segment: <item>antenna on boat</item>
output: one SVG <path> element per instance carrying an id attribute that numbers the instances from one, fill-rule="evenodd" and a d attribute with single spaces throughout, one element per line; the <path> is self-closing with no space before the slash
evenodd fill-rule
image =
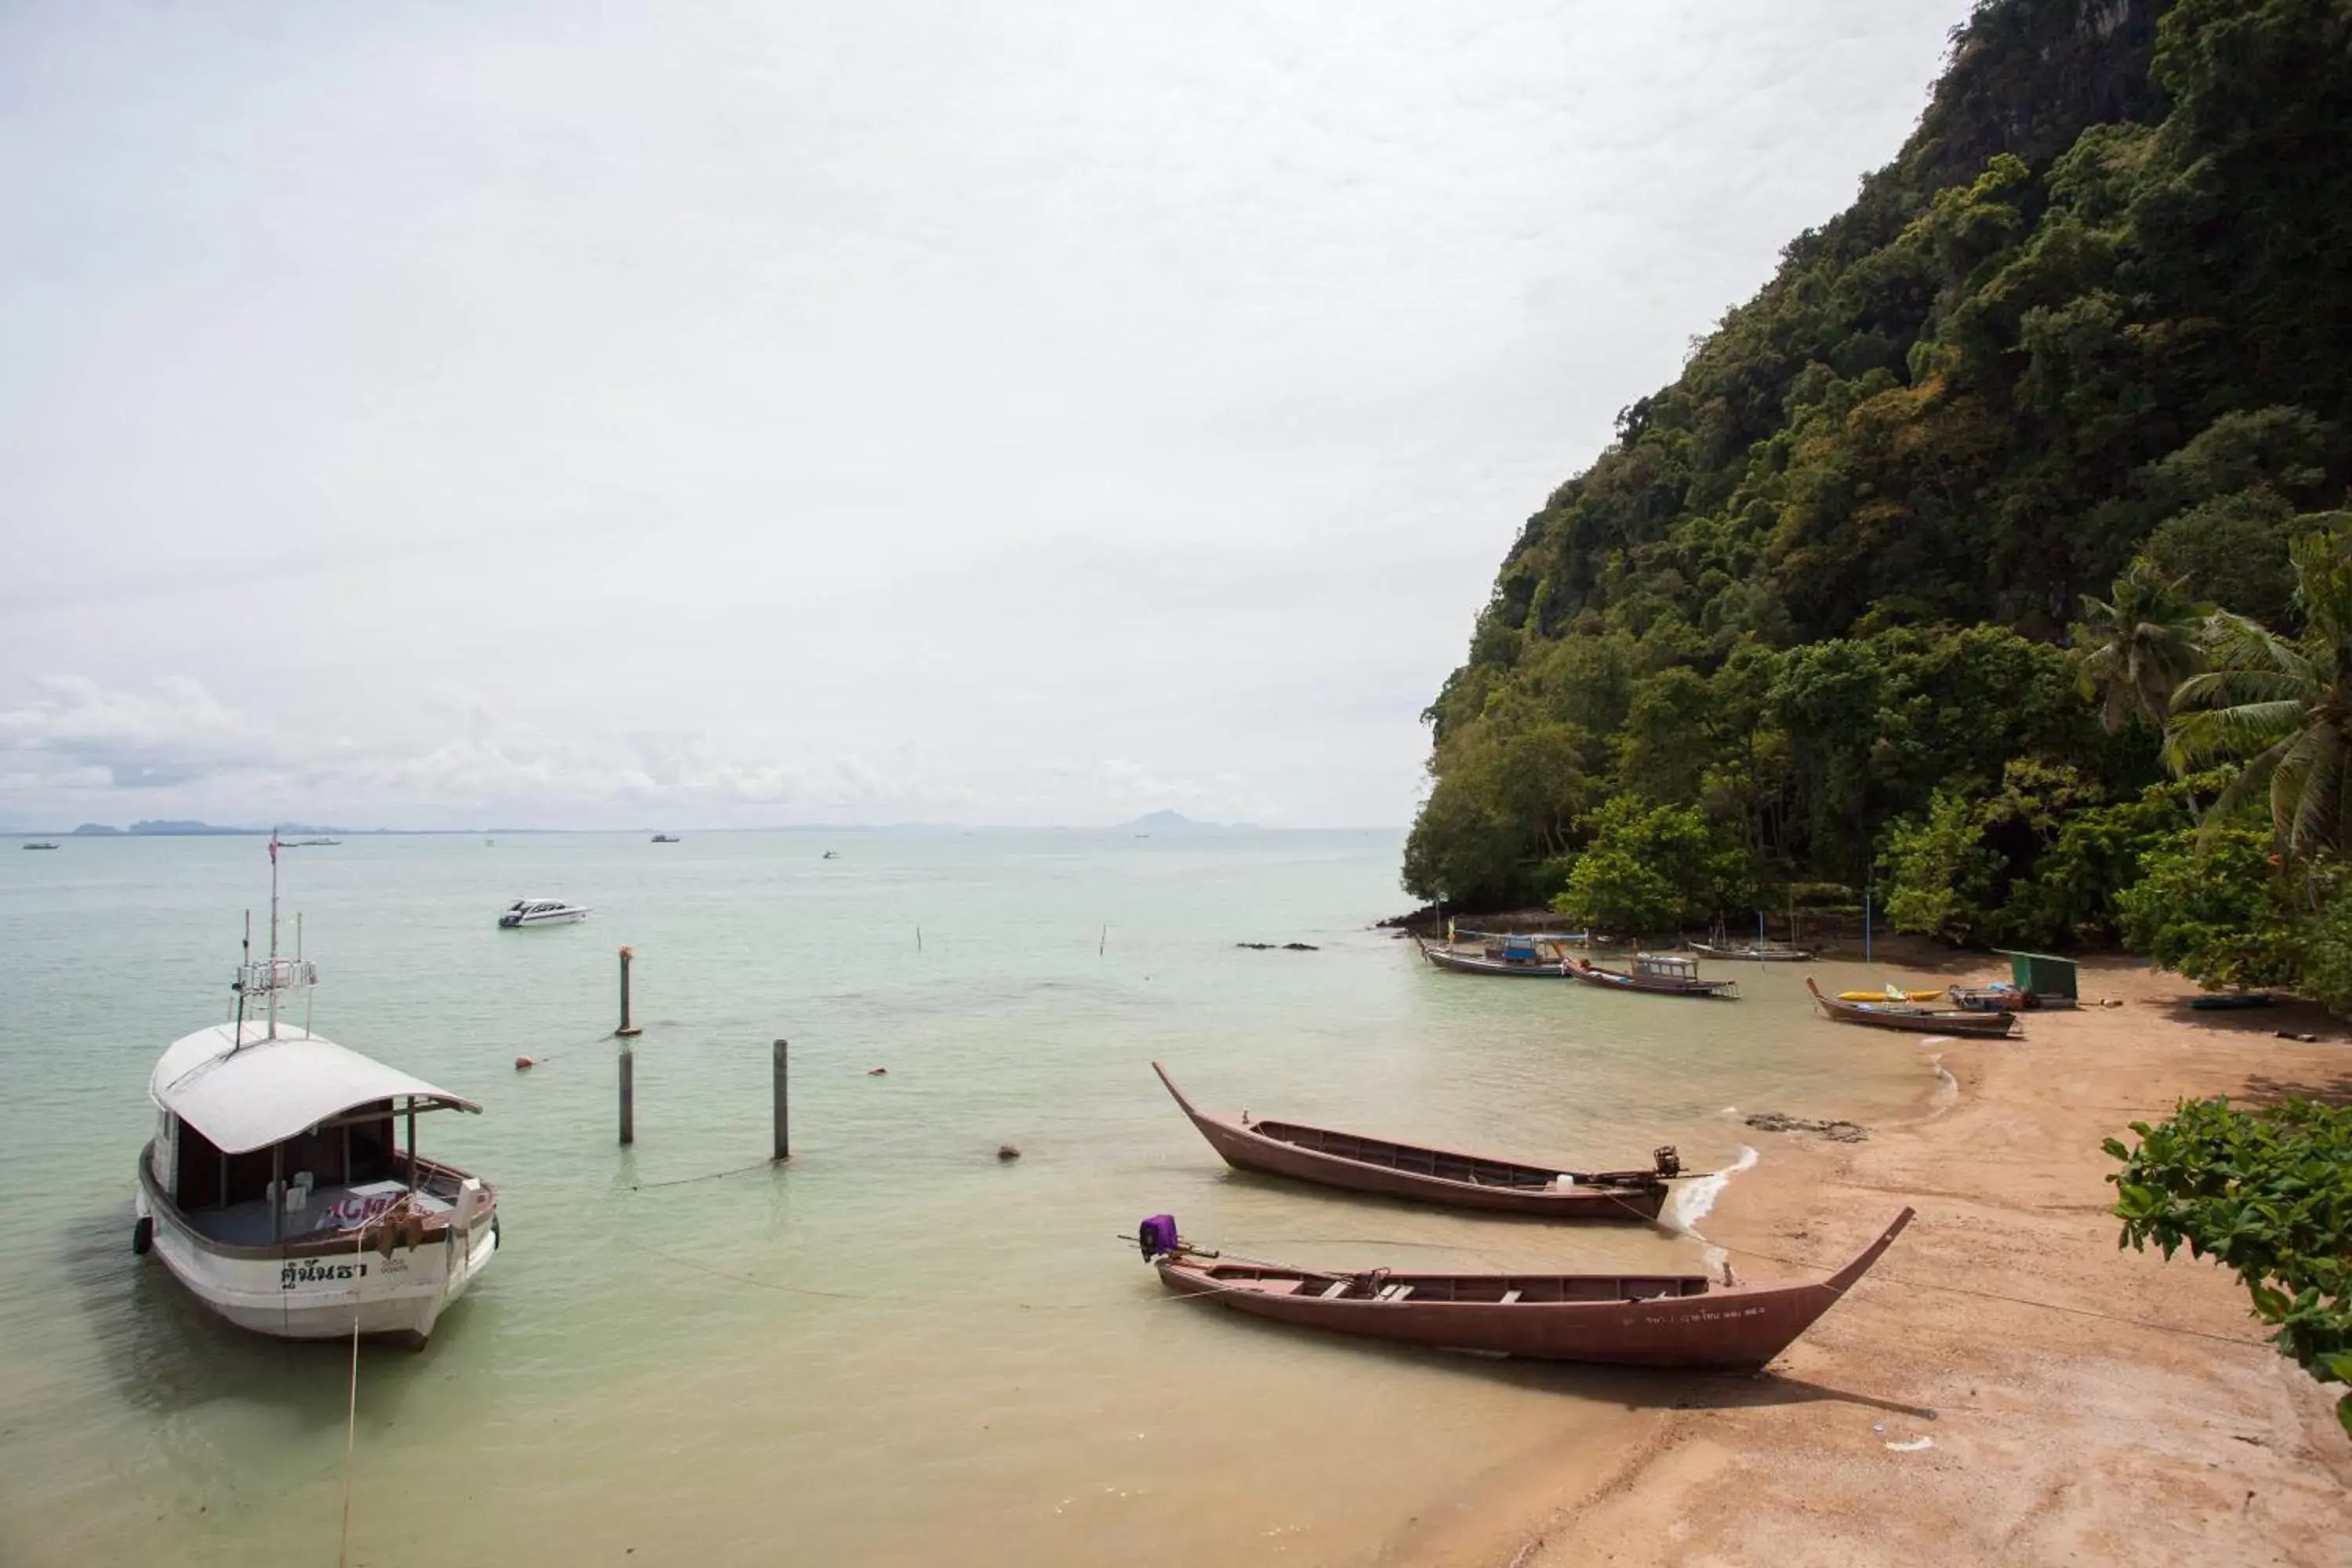
<path id="1" fill-rule="evenodd" d="M 233 986 L 236 996 L 236 1018 L 231 1043 L 231 1054 L 241 1047 L 246 996 L 245 980 L 251 967 L 251 921 L 249 908 L 245 913 L 241 949 L 242 956 L 236 980 Z"/>
<path id="2" fill-rule="evenodd" d="M 279 841 L 278 830 L 273 828 L 268 847 L 271 870 L 269 939 L 270 984 L 268 993 L 267 1013 L 268 1020 L 267 1038 L 273 1040 L 277 1037 L 279 889 L 278 882 L 278 859 Z"/>
<path id="3" fill-rule="evenodd" d="M 298 974 L 302 972 L 302 961 L 303 946 L 302 931 L 303 918 L 301 912 L 298 911 L 296 919 L 296 938 L 295 968 Z M 308 1036 L 311 1031 L 313 989 L 306 986 L 304 990 L 305 1014 L 303 1033 Z"/>
<path id="4" fill-rule="evenodd" d="M 310 1032 L 310 992 L 316 983 L 316 968 L 302 956 L 301 917 L 297 917 L 296 953 L 289 959 L 278 955 L 279 893 L 278 872 L 278 837 L 274 829 L 269 843 L 272 874 L 268 958 L 263 964 L 252 962 L 251 911 L 247 913 L 242 958 L 234 985 L 236 995 L 236 1024 L 231 1053 L 244 1045 L 242 1030 L 247 1002 L 257 994 L 264 995 L 268 1027 L 265 1039 L 278 1039 L 278 996 L 283 992 L 299 989 L 306 993 L 304 1035 Z"/>

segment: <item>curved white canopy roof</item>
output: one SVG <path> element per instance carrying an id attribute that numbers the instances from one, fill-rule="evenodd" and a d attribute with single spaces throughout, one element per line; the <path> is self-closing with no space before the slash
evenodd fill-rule
<path id="1" fill-rule="evenodd" d="M 166 1050 L 151 1077 L 150 1093 L 156 1103 L 195 1128 L 224 1152 L 234 1154 L 267 1147 L 345 1111 L 374 1102 L 405 1097 L 478 1113 L 480 1105 L 281 1021 L 276 1039 L 268 1039 L 266 1021 L 253 1020 L 243 1024 L 241 1049 L 236 1026 L 224 1023 L 182 1038 Z"/>

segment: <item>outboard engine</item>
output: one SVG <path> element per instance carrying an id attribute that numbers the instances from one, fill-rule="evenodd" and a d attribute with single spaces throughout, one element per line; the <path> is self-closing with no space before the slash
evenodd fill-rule
<path id="1" fill-rule="evenodd" d="M 1137 1237 L 1141 1256 L 1149 1263 L 1178 1250 L 1180 1242 L 1176 1223 L 1171 1215 L 1162 1214 L 1144 1218 L 1139 1224 Z"/>
<path id="2" fill-rule="evenodd" d="M 1657 1175 L 1661 1178 L 1671 1179 L 1680 1174 L 1682 1166 L 1676 1146 L 1665 1145 L 1654 1149 L 1654 1160 Z"/>

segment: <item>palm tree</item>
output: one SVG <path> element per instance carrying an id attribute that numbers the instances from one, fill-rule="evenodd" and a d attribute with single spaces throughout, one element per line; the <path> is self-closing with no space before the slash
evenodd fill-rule
<path id="1" fill-rule="evenodd" d="M 2078 657 L 2077 673 L 2085 695 L 2103 695 L 2102 720 L 2108 733 L 2119 731 L 2137 710 L 2160 732 L 2166 726 L 2175 689 L 2204 666 L 2200 642 L 2209 614 L 2184 595 L 2185 578 L 2168 580 L 2145 557 L 2136 557 L 2113 586 L 2111 602 L 2082 595 L 2082 620 L 2069 631 Z"/>
<path id="2" fill-rule="evenodd" d="M 2243 768 L 2216 801 L 2207 821 L 2218 822 L 2258 790 L 2267 789 L 2274 830 L 2286 851 L 2302 858 L 2345 847 L 2352 827 L 2352 539 L 2326 530 L 2301 536 L 2289 547 L 2305 631 L 2298 637 L 2283 637 L 2242 616 L 2217 613 L 2208 623 L 2207 669 L 2185 679 L 2174 694 L 2166 759 L 2179 773 L 2213 761 L 2243 761 Z"/>

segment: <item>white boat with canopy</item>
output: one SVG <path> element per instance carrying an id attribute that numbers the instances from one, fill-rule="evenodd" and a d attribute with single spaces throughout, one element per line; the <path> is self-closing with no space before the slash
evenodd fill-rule
<path id="1" fill-rule="evenodd" d="M 239 966 L 235 1018 L 179 1039 L 163 1053 L 150 1079 L 158 1131 L 139 1159 L 133 1250 L 155 1255 L 204 1305 L 242 1327 L 292 1339 L 395 1334 L 421 1346 L 444 1311 L 495 1257 L 499 1244 L 496 1191 L 476 1176 L 416 1153 L 417 1117 L 438 1109 L 479 1113 L 480 1105 L 314 1034 L 278 1016 L 280 999 L 315 985 L 317 966 L 300 957 L 278 957 L 274 853 L 270 959 Z"/>

